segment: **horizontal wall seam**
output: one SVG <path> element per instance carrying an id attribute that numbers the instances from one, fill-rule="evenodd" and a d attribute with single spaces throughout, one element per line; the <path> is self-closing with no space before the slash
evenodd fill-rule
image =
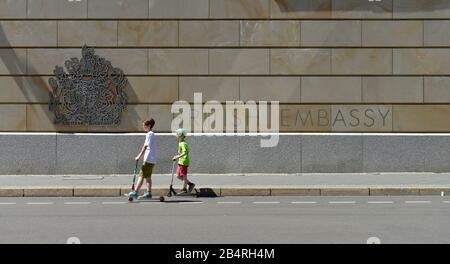
<path id="1" fill-rule="evenodd" d="M 100 46 L 90 45 L 88 46 L 97 49 L 118 49 L 116 50 L 125 49 L 133 49 L 137 50 L 150 49 L 164 49 L 171 50 L 176 49 L 180 50 L 187 49 L 208 49 L 212 50 L 235 49 L 243 49 L 241 50 L 250 49 L 300 49 L 331 49 L 338 50 L 353 49 L 363 50 L 372 49 L 450 49 L 450 45 L 446 46 L 377 46 Z M 36 45 L 34 46 L 0 46 L 0 49 L 53 49 L 57 50 L 72 49 L 79 49 L 83 46 L 40 46 Z"/>
<path id="2" fill-rule="evenodd" d="M 242 75 L 234 74 L 127 74 L 126 77 L 450 77 L 450 71 L 449 74 L 271 74 L 240 74 Z M 56 75 L 48 74 L 0 74 L 0 77 L 53 77 Z"/>
<path id="3" fill-rule="evenodd" d="M 0 18 L 0 22 L 3 21 L 266 21 L 334 21 L 386 21 L 390 22 L 394 21 L 413 21 L 422 20 L 437 21 L 435 20 L 449 21 L 450 17 L 422 17 L 400 18 L 322 18 L 318 17 L 314 18 L 247 18 L 243 17 L 239 18 L 116 18 L 112 17 L 108 18 L 104 18 L 98 17 L 99 18 L 92 17 L 94 18 Z"/>

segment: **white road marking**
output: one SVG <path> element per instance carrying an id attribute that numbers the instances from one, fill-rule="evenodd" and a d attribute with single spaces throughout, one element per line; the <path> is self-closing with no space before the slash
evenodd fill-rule
<path id="1" fill-rule="evenodd" d="M 253 204 L 280 204 L 280 202 L 253 202 Z"/>
<path id="2" fill-rule="evenodd" d="M 15 205 L 18 203 L 14 203 L 10 202 L 12 203 L 0 203 L 0 205 Z"/>
<path id="3" fill-rule="evenodd" d="M 317 204 L 317 202 L 313 201 L 294 201 L 290 203 L 294 204 Z"/>
<path id="4" fill-rule="evenodd" d="M 450 201 L 441 201 L 444 203 L 450 203 Z"/>
<path id="5" fill-rule="evenodd" d="M 368 201 L 368 204 L 392 204 L 395 202 L 391 201 Z"/>
<path id="6" fill-rule="evenodd" d="M 355 201 L 333 201 L 329 202 L 329 204 L 354 204 L 357 202 Z"/>
<path id="7" fill-rule="evenodd" d="M 66 202 L 63 204 L 68 205 L 88 205 L 92 203 L 90 202 Z"/>
<path id="8" fill-rule="evenodd" d="M 102 202 L 103 205 L 119 205 L 126 204 L 126 202 Z"/>
<path id="9" fill-rule="evenodd" d="M 52 202 L 30 202 L 25 204 L 29 205 L 51 205 L 54 203 Z"/>
<path id="10" fill-rule="evenodd" d="M 216 202 L 219 204 L 241 204 L 241 202 Z"/>
<path id="11" fill-rule="evenodd" d="M 405 203 L 410 204 L 428 204 L 432 202 L 430 201 L 405 201 Z"/>

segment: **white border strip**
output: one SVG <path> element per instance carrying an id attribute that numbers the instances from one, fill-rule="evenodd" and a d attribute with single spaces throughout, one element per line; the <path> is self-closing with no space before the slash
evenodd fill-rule
<path id="1" fill-rule="evenodd" d="M 450 133 L 362 133 L 358 132 L 350 133 L 332 133 L 328 132 L 326 133 L 189 133 L 188 136 L 225 136 L 229 137 L 234 136 L 411 136 L 422 137 L 445 136 L 450 136 Z M 74 133 L 56 132 L 50 133 L 28 132 L 1 132 L 0 135 L 23 135 L 46 136 L 71 135 L 78 136 L 145 136 L 145 133 Z M 175 136 L 175 133 L 157 133 L 157 135 L 166 136 Z"/>

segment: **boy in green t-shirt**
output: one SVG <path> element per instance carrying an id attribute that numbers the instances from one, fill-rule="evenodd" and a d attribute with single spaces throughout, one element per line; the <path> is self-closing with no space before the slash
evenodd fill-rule
<path id="1" fill-rule="evenodd" d="M 178 155 L 173 157 L 173 161 L 176 161 L 178 158 L 177 177 L 178 179 L 183 181 L 183 187 L 181 191 L 183 193 L 192 192 L 195 186 L 195 184 L 189 181 L 187 176 L 188 170 L 190 163 L 189 147 L 185 140 L 187 135 L 187 131 L 181 128 L 177 130 L 177 135 L 179 143 L 178 148 Z M 189 187 L 189 189 L 186 188 Z"/>

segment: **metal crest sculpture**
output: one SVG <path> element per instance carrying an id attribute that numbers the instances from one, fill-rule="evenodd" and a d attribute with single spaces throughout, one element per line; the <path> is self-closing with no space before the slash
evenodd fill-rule
<path id="1" fill-rule="evenodd" d="M 54 72 L 57 78 L 50 78 L 49 83 L 51 87 L 49 108 L 55 115 L 54 123 L 65 125 L 119 125 L 121 120 L 121 112 L 126 109 L 127 97 L 124 90 L 128 82 L 121 69 L 113 67 L 110 62 L 96 55 L 94 49 L 84 46 L 82 49 L 82 59 L 73 58 L 65 62 L 67 74 L 62 67 L 56 66 Z"/>

